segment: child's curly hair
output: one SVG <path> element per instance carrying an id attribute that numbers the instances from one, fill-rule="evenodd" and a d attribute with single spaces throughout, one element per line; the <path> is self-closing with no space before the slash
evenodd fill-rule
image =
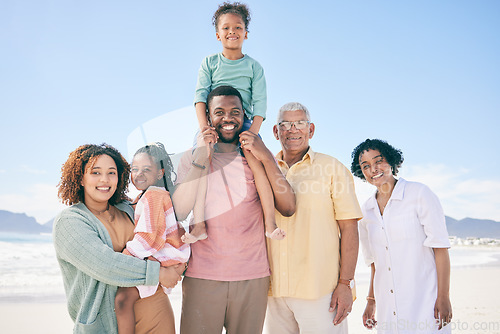
<path id="1" fill-rule="evenodd" d="M 353 151 L 351 155 L 352 160 L 351 165 L 351 171 L 353 175 L 358 177 L 363 180 L 365 179 L 360 166 L 359 161 L 360 156 L 366 151 L 371 150 L 378 150 L 382 156 L 386 159 L 387 163 L 392 167 L 392 172 L 394 176 L 396 176 L 404 160 L 402 151 L 392 146 L 385 141 L 378 139 L 367 139 L 358 145 Z"/>
<path id="2" fill-rule="evenodd" d="M 237 15 L 241 17 L 245 25 L 245 31 L 249 32 L 248 28 L 251 18 L 250 11 L 247 5 L 239 2 L 229 3 L 231 2 L 225 2 L 220 5 L 214 14 L 212 20 L 212 22 L 217 32 L 217 30 L 220 16 L 224 15 L 229 13 Z"/>
<path id="3" fill-rule="evenodd" d="M 61 169 L 61 179 L 57 186 L 58 188 L 58 196 L 64 204 L 69 205 L 75 204 L 80 202 L 84 203 L 84 190 L 81 183 L 86 170 L 93 167 L 99 156 L 104 155 L 110 156 L 114 161 L 117 167 L 118 182 L 116 191 L 109 200 L 109 204 L 113 205 L 128 199 L 125 193 L 127 192 L 130 171 L 130 167 L 128 163 L 120 153 L 113 147 L 104 143 L 100 145 L 90 144 L 82 145 L 69 154 L 68 160 L 64 164 Z"/>

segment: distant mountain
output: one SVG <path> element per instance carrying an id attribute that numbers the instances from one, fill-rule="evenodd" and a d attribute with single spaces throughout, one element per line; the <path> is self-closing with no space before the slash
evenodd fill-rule
<path id="1" fill-rule="evenodd" d="M 446 216 L 446 223 L 449 236 L 456 236 L 462 238 L 471 237 L 500 239 L 500 223 L 492 220 L 485 220 L 481 219 L 465 218 L 461 220 L 456 220 L 450 217 Z"/>
<path id="2" fill-rule="evenodd" d="M 55 218 L 52 218 L 52 219 L 42 225 L 48 228 L 52 231 L 53 225 Z"/>
<path id="3" fill-rule="evenodd" d="M 11 232 L 31 234 L 47 233 L 51 233 L 52 229 L 52 226 L 38 224 L 34 217 L 30 217 L 23 213 L 14 213 L 4 210 L 0 210 L 0 232 Z"/>
<path id="4" fill-rule="evenodd" d="M 457 220 L 450 217 L 446 216 L 446 223 L 449 235 L 462 238 L 471 237 L 500 239 L 500 223 L 492 220 L 487 220 L 468 218 Z M 54 219 L 51 220 L 42 225 L 37 222 L 35 218 L 27 216 L 26 214 L 14 213 L 0 209 L 0 232 L 10 232 L 35 234 L 42 233 L 51 233 Z"/>

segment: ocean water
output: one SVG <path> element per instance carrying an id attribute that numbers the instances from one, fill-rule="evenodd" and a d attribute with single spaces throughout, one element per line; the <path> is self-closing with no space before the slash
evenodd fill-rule
<path id="1" fill-rule="evenodd" d="M 50 234 L 35 235 L 8 233 L 0 233 L 0 302 L 24 302 L 29 301 L 52 302 L 60 302 L 66 300 L 61 276 Z M 459 246 L 450 248 L 450 256 L 452 267 L 466 267 L 494 265 L 500 265 L 500 247 Z M 360 255 L 356 272 L 356 281 L 361 282 L 368 282 L 370 270 L 364 263 Z M 173 292 L 174 298 L 180 298 L 180 290 L 176 287 Z"/>
<path id="2" fill-rule="evenodd" d="M 48 302 L 64 300 L 64 290 L 61 276 L 50 234 L 36 235 L 8 233 L 0 233 L 0 301 L 14 301 L 18 300 L 27 301 L 35 299 Z"/>

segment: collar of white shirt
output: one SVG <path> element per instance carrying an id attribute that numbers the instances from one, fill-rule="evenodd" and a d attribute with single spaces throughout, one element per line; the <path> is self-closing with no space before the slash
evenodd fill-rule
<path id="1" fill-rule="evenodd" d="M 395 186 L 391 195 L 390 200 L 403 200 L 404 196 L 405 187 L 407 182 L 406 180 L 400 177 L 397 182 Z M 370 198 L 368 202 L 367 203 L 367 208 L 370 209 L 374 209 L 378 207 L 378 205 L 376 199 L 376 191 Z"/>

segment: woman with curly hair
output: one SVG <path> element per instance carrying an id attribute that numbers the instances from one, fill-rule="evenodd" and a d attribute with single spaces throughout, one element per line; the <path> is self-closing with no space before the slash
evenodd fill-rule
<path id="1" fill-rule="evenodd" d="M 53 236 L 57 259 L 61 268 L 67 299 L 67 305 L 70 316 L 75 323 L 74 333 L 118 333 L 116 317 L 114 311 L 114 300 L 118 286 L 129 287 L 140 285 L 160 285 L 173 288 L 181 278 L 175 267 L 161 267 L 159 262 L 139 259 L 121 253 L 128 241 L 132 240 L 134 233 L 133 209 L 127 201 L 126 193 L 130 169 L 129 165 L 119 152 L 110 145 L 82 145 L 72 152 L 61 169 L 62 175 L 58 187 L 58 195 L 65 204 L 70 205 L 55 218 Z M 172 310 L 167 296 L 160 289 L 154 296 L 136 302 L 137 333 L 165 332 L 165 328 L 173 328 L 173 324 L 167 322 L 174 317 L 168 315 Z"/>
<path id="2" fill-rule="evenodd" d="M 368 328 L 377 328 L 378 333 L 450 333 L 450 326 L 446 326 L 452 319 L 452 311 L 449 295 L 450 276 L 449 243 L 444 214 L 438 198 L 428 187 L 420 183 L 407 181 L 402 178 L 395 178 L 404 159 L 401 151 L 379 139 L 367 139 L 356 147 L 352 153 L 351 171 L 356 176 L 374 185 L 377 189 L 374 195 L 366 201 L 362 208 L 363 218 L 359 223 L 360 241 L 365 261 L 371 268 L 371 278 L 366 307 L 363 316 L 363 324 Z M 374 319 L 377 304 L 377 321 Z"/>

